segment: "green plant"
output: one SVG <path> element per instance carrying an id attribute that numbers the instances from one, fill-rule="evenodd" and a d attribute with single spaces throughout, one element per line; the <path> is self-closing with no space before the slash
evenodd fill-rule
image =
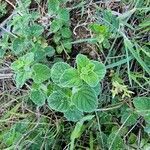
<path id="1" fill-rule="evenodd" d="M 34 53 L 29 53 L 21 57 L 12 64 L 12 68 L 16 73 L 15 77 L 16 83 L 18 88 L 23 86 L 28 79 L 33 79 L 33 85 L 31 90 L 31 94 L 30 98 L 31 98 L 33 102 L 39 106 L 45 105 L 45 100 L 47 99 L 49 107 L 57 111 L 63 112 L 65 116 L 68 120 L 75 121 L 79 120 L 83 116 L 83 112 L 93 112 L 97 108 L 98 104 L 98 97 L 100 93 L 100 86 L 99 82 L 104 78 L 106 71 L 105 67 L 102 63 L 93 60 L 89 60 L 85 55 L 79 54 L 76 58 L 76 63 L 77 67 L 72 67 L 68 64 L 63 62 L 58 62 L 54 64 L 50 70 L 46 65 L 34 62 Z M 51 77 L 52 81 L 47 87 L 43 84 L 46 80 L 50 80 Z"/>
<path id="2" fill-rule="evenodd" d="M 72 31 L 70 29 L 70 14 L 68 9 L 61 7 L 63 1 L 64 4 L 64 1 L 58 0 L 49 0 L 48 3 L 48 8 L 49 14 L 53 16 L 53 18 L 51 22 L 50 28 L 50 32 L 54 34 L 53 36 L 53 40 L 56 45 L 57 45 L 56 48 L 57 53 L 62 53 L 62 51 L 65 51 L 66 53 L 70 53 L 72 48 L 72 43 L 71 45 L 72 37 Z"/>

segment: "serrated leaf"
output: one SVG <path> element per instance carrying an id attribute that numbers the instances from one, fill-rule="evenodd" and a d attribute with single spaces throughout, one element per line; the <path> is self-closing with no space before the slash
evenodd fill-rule
<path id="1" fill-rule="evenodd" d="M 99 79 L 99 81 L 103 79 L 106 73 L 106 69 L 105 65 L 97 61 L 91 60 L 91 61 L 95 66 L 93 71 L 96 73 Z"/>
<path id="2" fill-rule="evenodd" d="M 64 112 L 64 116 L 66 117 L 68 121 L 72 121 L 75 122 L 79 120 L 83 117 L 83 112 L 79 111 L 74 105 L 72 106 L 67 110 L 69 111 Z"/>
<path id="3" fill-rule="evenodd" d="M 31 68 L 33 69 L 33 73 L 32 77 L 35 83 L 41 83 L 49 79 L 50 79 L 50 70 L 51 72 L 50 68 L 45 65 L 38 63 L 36 64 Z"/>
<path id="4" fill-rule="evenodd" d="M 79 86 L 83 83 L 82 82 L 78 73 L 76 69 L 72 68 L 68 69 L 66 69 L 62 75 L 59 81 L 60 81 L 60 85 L 64 87 L 70 87 Z"/>
<path id="5" fill-rule="evenodd" d="M 150 114 L 150 97 L 138 97 L 134 98 L 134 101 L 133 102 L 137 112 L 141 115 L 144 116 L 149 116 Z"/>
<path id="6" fill-rule="evenodd" d="M 46 96 L 41 90 L 32 90 L 30 96 L 31 100 L 37 105 L 39 106 L 43 106 L 45 104 Z"/>
<path id="7" fill-rule="evenodd" d="M 64 112 L 66 112 L 69 108 L 70 102 L 70 98 L 68 97 L 64 94 L 58 91 L 56 92 L 57 91 L 54 92 L 49 96 L 47 102 L 48 100 L 48 103 L 49 107 L 57 111 Z"/>
<path id="8" fill-rule="evenodd" d="M 61 77 L 65 70 L 70 68 L 70 66 L 66 63 L 62 62 L 58 62 L 56 63 L 55 63 L 51 69 L 51 79 L 52 79 L 54 83 L 58 84 L 61 82 L 59 82 Z"/>
<path id="9" fill-rule="evenodd" d="M 12 50 L 16 55 L 20 53 L 21 53 L 26 50 L 27 45 L 24 40 L 25 39 L 20 38 L 16 38 L 13 42 L 12 45 L 13 49 Z"/>
<path id="10" fill-rule="evenodd" d="M 59 0 L 48 0 L 48 12 L 51 13 L 55 13 L 59 10 L 59 6 L 60 4 Z"/>
<path id="11" fill-rule="evenodd" d="M 44 30 L 43 26 L 42 26 L 38 24 L 34 24 L 34 25 L 30 27 L 31 32 L 32 30 L 31 34 L 32 32 L 32 36 L 36 36 L 37 37 L 41 35 L 43 35 L 41 34 L 45 31 Z"/>
<path id="12" fill-rule="evenodd" d="M 28 36 L 37 37 L 41 35 L 44 31 L 44 29 L 41 25 L 37 24 L 33 24 L 32 26 L 27 29 Z"/>
<path id="13" fill-rule="evenodd" d="M 72 101 L 79 110 L 85 112 L 90 112 L 94 111 L 97 107 L 98 105 L 98 101 L 94 90 L 88 86 L 84 86 L 82 87 L 72 95 Z"/>

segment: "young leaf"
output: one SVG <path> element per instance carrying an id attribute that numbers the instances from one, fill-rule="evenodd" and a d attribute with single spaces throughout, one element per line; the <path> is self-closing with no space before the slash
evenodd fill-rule
<path id="1" fill-rule="evenodd" d="M 81 79 L 83 79 L 89 86 L 94 87 L 99 83 L 99 79 L 96 73 L 92 71 L 87 74 L 83 74 L 85 73 L 80 74 Z"/>
<path id="2" fill-rule="evenodd" d="M 72 68 L 68 69 L 66 69 L 62 75 L 60 79 L 60 85 L 64 87 L 70 87 L 79 86 L 83 83 L 82 82 L 76 69 Z"/>
<path id="3" fill-rule="evenodd" d="M 49 79 L 50 77 L 50 69 L 45 65 L 38 63 L 36 64 L 32 67 L 33 71 L 33 76 L 32 77 L 35 83 L 41 83 Z"/>
<path id="4" fill-rule="evenodd" d="M 79 71 L 80 72 L 82 68 L 87 66 L 90 62 L 90 61 L 85 55 L 79 54 L 78 54 L 76 58 L 77 68 Z"/>
<path id="5" fill-rule="evenodd" d="M 24 69 L 29 67 L 34 60 L 34 53 L 30 52 L 32 53 L 27 53 L 27 54 L 21 57 L 17 60 L 12 63 L 11 66 L 12 69 L 17 72 L 20 70 L 24 70 Z"/>
<path id="6" fill-rule="evenodd" d="M 67 110 L 69 111 L 64 112 L 64 116 L 66 117 L 68 121 L 72 121 L 75 122 L 79 120 L 83 117 L 83 112 L 79 111 L 76 107 L 77 106 L 72 105 L 74 106 L 72 106 Z"/>
<path id="7" fill-rule="evenodd" d="M 99 81 L 103 79 L 106 73 L 106 69 L 105 65 L 97 61 L 91 60 L 91 62 L 95 65 L 94 70 L 94 71 L 97 75 L 99 79 Z"/>
<path id="8" fill-rule="evenodd" d="M 30 97 L 33 102 L 37 105 L 39 106 L 43 106 L 45 104 L 46 96 L 41 90 L 31 90 L 31 92 Z"/>
<path id="9" fill-rule="evenodd" d="M 62 112 L 66 112 L 69 108 L 70 102 L 70 98 L 65 95 L 65 94 L 58 91 L 56 92 L 57 91 L 54 92 L 49 96 L 47 102 L 48 100 L 48 103 L 49 107 L 50 107 L 55 110 L 58 111 Z"/>
<path id="10" fill-rule="evenodd" d="M 97 108 L 98 104 L 97 98 L 94 90 L 88 86 L 84 86 L 82 87 L 72 95 L 72 101 L 75 105 L 80 111 L 88 112 L 92 112 L 93 111 Z"/>
<path id="11" fill-rule="evenodd" d="M 62 62 L 58 62 L 56 63 L 55 63 L 51 69 L 51 79 L 52 79 L 54 83 L 58 84 L 61 82 L 59 82 L 61 77 L 65 70 L 70 68 L 70 66 L 66 63 Z"/>

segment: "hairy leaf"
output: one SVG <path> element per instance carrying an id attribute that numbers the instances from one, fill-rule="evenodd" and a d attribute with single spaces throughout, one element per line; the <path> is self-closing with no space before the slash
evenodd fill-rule
<path id="1" fill-rule="evenodd" d="M 45 65 L 38 63 L 36 64 L 32 67 L 33 71 L 33 76 L 32 76 L 35 83 L 41 83 L 49 79 L 50 77 L 50 68 Z"/>
<path id="2" fill-rule="evenodd" d="M 70 66 L 66 63 L 62 62 L 58 62 L 56 63 L 55 63 L 51 69 L 51 79 L 52 79 L 54 83 L 58 84 L 61 82 L 59 82 L 61 77 L 65 70 L 70 68 Z"/>
<path id="3" fill-rule="evenodd" d="M 88 112 L 92 112 L 93 111 L 97 108 L 98 104 L 97 98 L 94 90 L 88 86 L 84 86 L 82 87 L 72 95 L 72 101 L 80 111 Z"/>
<path id="4" fill-rule="evenodd" d="M 48 98 L 48 103 L 49 107 L 50 107 L 55 110 L 57 111 L 64 112 L 65 112 L 69 109 L 70 101 L 69 97 L 68 97 L 64 94 L 58 91 L 56 93 L 56 91 L 52 93 Z"/>
<path id="5" fill-rule="evenodd" d="M 60 85 L 64 87 L 70 87 L 79 86 L 83 83 L 82 82 L 76 69 L 72 68 L 68 69 L 66 69 L 62 75 L 60 79 Z"/>
<path id="6" fill-rule="evenodd" d="M 41 90 L 32 90 L 30 96 L 31 99 L 36 105 L 41 106 L 45 104 L 46 96 Z"/>

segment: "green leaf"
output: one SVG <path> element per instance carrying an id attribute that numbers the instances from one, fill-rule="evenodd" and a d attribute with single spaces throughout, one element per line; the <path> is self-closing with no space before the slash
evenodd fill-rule
<path id="1" fill-rule="evenodd" d="M 62 44 L 64 48 L 65 48 L 68 53 L 70 53 L 72 48 L 71 39 L 66 39 L 68 40 L 63 40 Z"/>
<path id="2" fill-rule="evenodd" d="M 60 85 L 64 87 L 70 87 L 79 86 L 83 83 L 82 82 L 76 69 L 72 68 L 68 69 L 66 69 L 62 75 L 60 79 Z"/>
<path id="3" fill-rule="evenodd" d="M 13 42 L 12 44 L 13 48 L 12 50 L 17 56 L 20 52 L 21 53 L 26 50 L 27 44 L 28 43 L 25 43 L 24 39 L 20 38 L 16 38 Z"/>
<path id="4" fill-rule="evenodd" d="M 59 8 L 58 15 L 59 19 L 61 19 L 63 21 L 68 23 L 70 19 L 70 15 L 68 10 L 64 8 L 60 9 Z"/>
<path id="5" fill-rule="evenodd" d="M 83 74 L 85 73 L 80 74 L 81 79 L 83 79 L 89 86 L 94 87 L 99 83 L 99 79 L 97 75 L 97 74 L 92 71 L 87 74 Z"/>
<path id="6" fill-rule="evenodd" d="M 39 106 L 43 106 L 45 104 L 46 96 L 41 90 L 31 90 L 31 92 L 30 97 L 33 102 L 37 105 Z"/>
<path id="7" fill-rule="evenodd" d="M 55 34 L 53 37 L 54 42 L 57 43 L 61 40 L 61 36 L 58 32 L 56 33 Z"/>
<path id="8" fill-rule="evenodd" d="M 48 67 L 45 65 L 38 63 L 36 64 L 32 67 L 33 71 L 33 73 L 32 77 L 35 83 L 41 83 L 49 79 L 50 79 L 50 71 L 49 67 Z"/>
<path id="9" fill-rule="evenodd" d="M 59 6 L 60 4 L 59 0 L 48 0 L 48 12 L 51 13 L 55 13 L 59 10 Z"/>
<path id="10" fill-rule="evenodd" d="M 58 91 L 56 92 L 57 91 L 54 92 L 49 96 L 47 102 L 48 100 L 48 103 L 49 107 L 50 107 L 55 110 L 61 112 L 66 112 L 68 110 L 70 103 L 70 98 L 65 95 L 64 93 Z"/>
<path id="11" fill-rule="evenodd" d="M 107 26 L 98 24 L 97 23 L 93 23 L 90 25 L 90 29 L 95 33 L 98 34 L 102 34 L 103 35 L 107 34 L 108 30 Z"/>
<path id="12" fill-rule="evenodd" d="M 27 80 L 31 78 L 31 73 L 32 75 L 31 71 L 23 71 L 21 72 L 22 71 L 18 72 L 15 76 L 16 87 L 19 88 L 20 88 L 24 85 Z"/>
<path id="13" fill-rule="evenodd" d="M 87 66 L 90 62 L 90 61 L 87 57 L 87 56 L 80 54 L 78 54 L 76 58 L 77 68 L 79 71 L 80 72 L 82 68 Z"/>
<path id="14" fill-rule="evenodd" d="M 46 54 L 46 56 L 50 57 L 54 56 L 55 52 L 55 49 L 51 46 L 49 46 L 44 49 Z"/>
<path id="15" fill-rule="evenodd" d="M 100 83 L 99 83 L 94 87 L 93 88 L 97 96 L 100 95 L 101 91 L 102 91 Z"/>
<path id="16" fill-rule="evenodd" d="M 134 101 L 133 101 L 136 111 L 141 115 L 145 117 L 150 115 L 150 97 L 138 97 L 134 98 Z"/>
<path id="17" fill-rule="evenodd" d="M 72 106 L 67 110 L 69 111 L 64 112 L 64 116 L 66 117 L 68 121 L 72 121 L 75 122 L 79 120 L 83 117 L 83 112 L 79 111 L 76 107 L 77 106 L 72 105 L 74 106 Z"/>
<path id="18" fill-rule="evenodd" d="M 38 24 L 34 24 L 30 27 L 28 28 L 30 29 L 27 29 L 28 36 L 34 37 L 38 37 L 39 36 L 44 32 L 44 28 L 40 25 Z"/>
<path id="19" fill-rule="evenodd" d="M 58 84 L 61 82 L 59 82 L 61 77 L 65 70 L 70 68 L 70 66 L 66 63 L 62 62 L 58 62 L 56 63 L 55 63 L 51 69 L 51 79 L 52 79 L 54 83 Z"/>
<path id="20" fill-rule="evenodd" d="M 97 75 L 99 79 L 99 81 L 103 79 L 106 73 L 106 69 L 105 65 L 97 61 L 91 60 L 91 62 L 95 65 L 94 70 L 94 71 Z"/>
<path id="21" fill-rule="evenodd" d="M 72 34 L 71 29 L 70 31 L 69 27 L 65 27 L 61 29 L 61 33 L 62 37 L 66 38 L 70 38 Z"/>
<path id="22" fill-rule="evenodd" d="M 80 111 L 88 112 L 92 112 L 93 111 L 97 108 L 98 104 L 98 101 L 94 90 L 88 86 L 83 86 L 72 95 L 72 101 L 75 105 Z"/>
<path id="23" fill-rule="evenodd" d="M 23 70 L 26 68 L 30 67 L 31 64 L 34 60 L 34 53 L 30 52 L 32 53 L 27 53 L 27 54 L 23 56 L 18 58 L 19 59 L 15 61 L 11 64 L 11 68 L 15 71 L 18 72 L 20 69 Z"/>
<path id="24" fill-rule="evenodd" d="M 58 19 L 54 19 L 56 20 L 53 20 L 50 26 L 50 30 L 51 32 L 55 33 L 62 28 L 62 21 Z"/>

